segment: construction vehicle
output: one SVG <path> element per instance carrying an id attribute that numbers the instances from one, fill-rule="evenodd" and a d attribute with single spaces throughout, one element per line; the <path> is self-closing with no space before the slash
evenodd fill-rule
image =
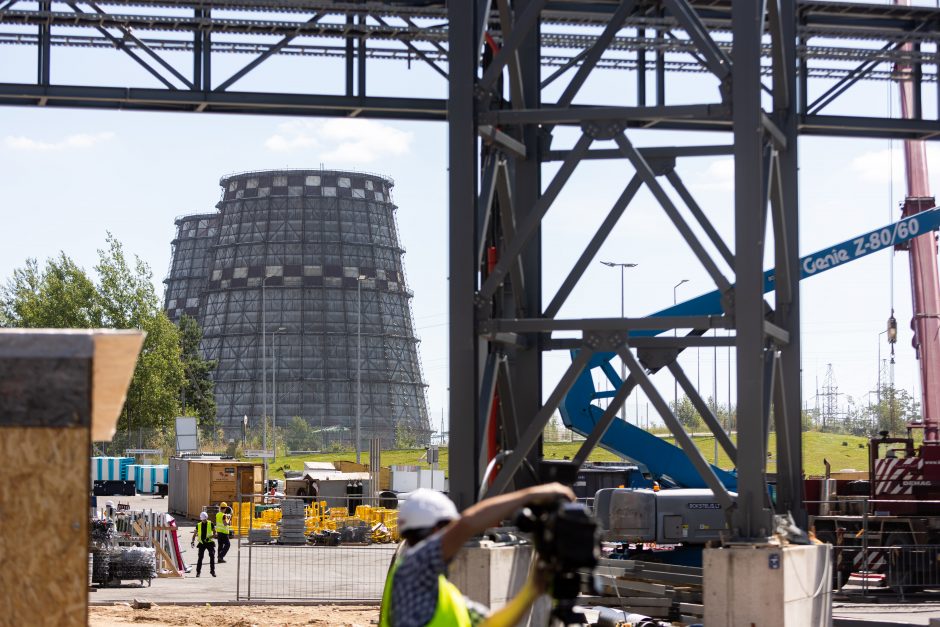
<path id="1" fill-rule="evenodd" d="M 625 489 L 612 491 L 595 499 L 595 513 L 609 540 L 632 543 L 649 558 L 649 543 L 677 542 L 675 533 L 666 533 L 667 525 L 677 526 L 679 535 L 686 530 L 681 546 L 671 552 L 655 551 L 655 560 L 687 564 L 695 562 L 703 544 L 717 535 L 715 520 L 724 518 L 727 511 L 716 499 L 705 479 L 681 448 L 626 421 L 613 420 L 598 442 L 600 446 L 637 464 L 647 479 L 663 489 L 655 492 Z M 801 279 L 817 275 L 878 251 L 906 245 L 920 235 L 931 234 L 927 239 L 933 242 L 932 232 L 940 228 L 940 208 L 933 207 L 927 210 L 906 215 L 899 221 L 800 258 Z M 559 406 L 564 426 L 588 438 L 600 420 L 605 410 L 595 402 L 612 397 L 623 382 L 611 363 L 615 353 L 596 353 Z M 652 316 L 720 315 L 722 311 L 720 292 L 714 291 L 657 312 Z M 645 521 L 659 521 L 641 533 L 617 531 L 630 528 L 636 522 L 617 519 L 620 514 L 632 516 L 630 512 L 641 506 L 656 508 Z M 713 474 L 732 495 L 738 485 L 735 472 L 711 466 Z M 598 370 L 607 378 L 613 389 L 608 391 L 597 390 L 593 373 Z M 646 362 L 642 349 L 637 357 L 651 375 L 668 364 Z M 768 269 L 764 276 L 764 290 L 769 293 L 774 287 L 774 272 Z M 731 459 L 735 459 L 734 449 L 727 437 L 718 439 Z M 630 331 L 631 338 L 660 334 L 661 330 Z M 610 509 L 614 503 L 630 503 L 629 507 L 619 507 L 616 512 Z M 674 496 L 669 493 L 675 489 L 696 491 Z M 690 530 L 708 530 L 704 534 L 689 533 Z M 680 499 L 688 497 L 694 508 Z"/>
<path id="2" fill-rule="evenodd" d="M 722 509 L 708 489 L 705 479 L 682 449 L 661 438 L 625 421 L 613 420 L 599 441 L 599 445 L 638 464 L 647 478 L 664 488 L 702 489 L 696 498 L 698 509 L 687 508 L 680 523 L 694 529 L 704 524 L 712 528 L 715 509 Z M 800 258 L 801 279 L 817 275 L 872 253 L 894 247 L 910 246 L 913 256 L 921 247 L 918 241 L 926 240 L 936 268 L 935 238 L 931 233 L 940 227 L 940 207 L 914 211 L 931 203 L 919 201 L 906 203 L 907 209 L 902 220 Z M 901 495 L 912 502 L 929 493 L 934 481 L 940 491 L 940 448 L 937 444 L 937 426 L 926 421 L 921 426 L 925 428 L 925 445 L 916 452 L 911 438 L 887 440 L 883 438 L 873 445 L 872 477 L 888 475 L 887 481 L 873 481 L 872 497 Z M 605 411 L 595 401 L 613 396 L 623 382 L 611 363 L 615 353 L 598 353 L 593 356 L 560 405 L 560 413 L 566 427 L 586 437 L 590 436 Z M 718 315 L 722 312 L 720 292 L 714 291 L 657 312 L 653 316 Z M 926 320 L 927 316 L 916 312 L 940 311 L 940 282 L 919 281 L 915 286 L 915 320 Z M 837 542 L 834 530 L 845 525 L 839 521 L 829 526 L 816 515 L 814 521 L 823 540 Z M 712 472 L 727 490 L 736 490 L 736 473 L 712 466 Z M 614 499 L 596 499 L 595 511 L 604 529 L 613 529 L 604 523 L 616 515 L 604 510 Z M 902 523 L 912 533 L 931 526 L 940 528 L 940 515 L 935 524 L 912 519 Z M 603 391 L 595 389 L 594 371 L 599 369 L 612 385 L 613 390 Z M 891 443 L 904 443 L 902 451 L 891 449 L 890 456 L 879 457 L 880 445 Z M 651 374 L 668 364 L 645 362 L 642 350 L 638 358 Z M 774 288 L 774 272 L 765 271 L 764 290 L 769 293 Z M 640 542 L 639 537 L 610 533 L 610 540 Z M 630 337 L 657 335 L 661 330 L 630 331 Z M 719 437 L 719 441 L 733 461 L 735 457 L 733 445 Z M 658 531 L 641 542 L 662 542 L 667 539 Z M 895 504 L 888 512 L 892 514 L 911 513 L 900 505 Z M 934 301 L 926 301 L 917 295 L 918 288 L 922 293 L 933 294 Z M 701 545 L 706 541 L 703 535 L 701 543 L 693 537 L 686 540 L 688 545 Z M 938 475 L 936 479 L 923 474 L 928 467 Z M 645 493 L 635 497 L 649 504 L 650 497 Z M 653 494 L 652 499 L 667 498 L 665 491 Z M 927 542 L 928 536 L 920 532 L 915 539 Z M 925 409 L 936 406 L 936 401 L 928 406 L 925 392 Z M 937 306 L 925 307 L 924 302 L 937 302 Z M 689 558 L 683 555 L 679 561 L 688 564 Z M 903 484 L 899 490 L 895 474 Z M 929 429 L 934 440 L 926 438 Z M 921 332 L 916 337 L 927 337 Z"/>

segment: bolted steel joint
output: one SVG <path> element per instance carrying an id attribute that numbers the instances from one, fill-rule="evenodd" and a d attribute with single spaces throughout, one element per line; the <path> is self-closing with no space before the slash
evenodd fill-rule
<path id="1" fill-rule="evenodd" d="M 596 140 L 610 140 L 623 133 L 627 126 L 626 122 L 617 120 L 609 120 L 605 121 L 592 121 L 583 123 L 581 127 L 583 132 L 590 137 Z"/>
<path id="2" fill-rule="evenodd" d="M 676 161 L 676 157 L 663 157 L 659 158 L 648 159 L 648 163 L 651 169 L 656 176 L 663 176 L 671 172 L 675 169 Z"/>

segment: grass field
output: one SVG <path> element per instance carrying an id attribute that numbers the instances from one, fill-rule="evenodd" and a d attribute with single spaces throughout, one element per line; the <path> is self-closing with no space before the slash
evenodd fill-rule
<path id="1" fill-rule="evenodd" d="M 868 470 L 867 439 L 863 437 L 826 433 L 808 432 L 803 434 L 803 462 L 806 475 L 820 475 L 824 473 L 823 459 L 828 459 L 833 471 L 845 469 Z M 270 464 L 270 477 L 284 478 L 284 469 L 302 470 L 304 461 L 333 461 L 344 460 L 355 461 L 355 452 L 343 452 L 300 455 L 281 458 Z M 427 468 L 431 466 L 421 460 L 425 450 L 383 450 L 381 462 L 383 466 L 398 465 L 417 465 Z M 544 455 L 546 459 L 561 459 L 574 457 L 581 442 L 565 443 L 544 443 Z M 714 437 L 695 437 L 694 441 L 709 462 L 714 462 Z M 616 461 L 620 458 L 605 450 L 596 449 L 588 459 L 595 461 Z M 775 447 L 775 434 L 771 433 L 770 438 L 768 469 L 771 473 L 776 470 Z M 728 458 L 719 447 L 718 465 L 723 468 L 731 468 Z M 448 463 L 448 451 L 443 447 L 440 451 L 440 467 L 446 471 Z M 363 463 L 368 463 L 368 453 L 364 452 L 361 457 Z"/>

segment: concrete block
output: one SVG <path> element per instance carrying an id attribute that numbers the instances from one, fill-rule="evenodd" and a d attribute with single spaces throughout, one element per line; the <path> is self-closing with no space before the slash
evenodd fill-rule
<path id="1" fill-rule="evenodd" d="M 515 596 L 525 583 L 533 557 L 533 549 L 532 545 L 500 544 L 484 541 L 478 546 L 466 547 L 459 552 L 449 566 L 448 577 L 466 597 L 495 610 L 502 608 Z M 535 605 L 527 620 L 523 621 L 519 625 L 542 625 L 546 624 L 551 605 L 550 598 L 543 596 Z"/>
<path id="2" fill-rule="evenodd" d="M 791 545 L 783 548 L 771 545 L 739 545 L 704 551 L 704 586 L 705 624 L 711 626 L 781 627 L 785 626 L 828 627 L 832 624 L 831 595 L 831 547 L 827 545 Z"/>

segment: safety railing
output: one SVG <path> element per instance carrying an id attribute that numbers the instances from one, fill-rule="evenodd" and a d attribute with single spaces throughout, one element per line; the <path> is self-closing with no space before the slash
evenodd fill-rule
<path id="1" fill-rule="evenodd" d="M 813 528 L 818 539 L 833 544 L 833 588 L 848 594 L 857 593 L 866 594 L 877 589 L 893 591 L 902 596 L 927 589 L 940 590 L 940 545 L 932 544 L 935 540 L 928 526 L 922 523 L 923 517 L 913 514 L 913 507 L 933 504 L 940 508 L 940 502 L 905 499 L 840 498 L 821 501 L 805 501 L 806 506 L 816 505 L 828 513 L 812 516 Z M 887 515 L 899 507 L 911 508 L 912 514 Z"/>
<path id="2" fill-rule="evenodd" d="M 276 495 L 246 495 L 233 505 L 232 528 L 238 543 L 236 599 L 241 600 L 293 600 L 376 601 L 381 599 L 386 575 L 398 545 L 397 511 L 388 500 L 363 496 L 288 497 Z"/>
<path id="3" fill-rule="evenodd" d="M 887 547 L 887 562 L 886 585 L 892 589 L 900 593 L 902 597 L 907 593 L 919 592 L 930 589 L 940 589 L 940 545 L 903 545 Z"/>

